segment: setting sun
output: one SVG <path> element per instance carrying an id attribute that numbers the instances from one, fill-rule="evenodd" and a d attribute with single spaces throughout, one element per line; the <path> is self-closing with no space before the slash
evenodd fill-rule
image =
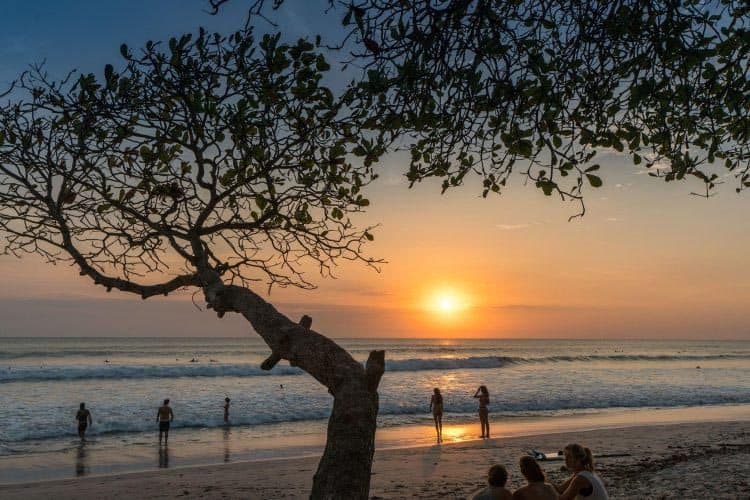
<path id="1" fill-rule="evenodd" d="M 453 312 L 456 308 L 456 302 L 454 297 L 450 296 L 443 296 L 438 299 L 438 307 L 440 311 L 448 313 L 449 312 Z"/>
<path id="2" fill-rule="evenodd" d="M 426 309 L 437 312 L 446 317 L 452 317 L 464 310 L 469 306 L 469 301 L 465 293 L 452 289 L 443 288 L 432 292 L 426 302 Z"/>

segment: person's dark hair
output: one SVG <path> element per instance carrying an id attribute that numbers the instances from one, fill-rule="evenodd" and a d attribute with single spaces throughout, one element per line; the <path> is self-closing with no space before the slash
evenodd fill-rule
<path id="1" fill-rule="evenodd" d="M 519 464 L 521 472 L 528 482 L 545 482 L 545 475 L 538 463 L 532 456 L 524 456 L 519 459 Z"/>
<path id="2" fill-rule="evenodd" d="M 440 394 L 440 389 L 438 388 L 434 388 L 434 393 L 436 394 Z"/>
<path id="3" fill-rule="evenodd" d="M 85 403 L 81 402 L 79 407 L 80 409 L 84 409 L 85 407 Z"/>
<path id="4" fill-rule="evenodd" d="M 229 396 L 228 398 L 227 396 L 225 399 L 226 402 L 229 402 L 230 400 Z"/>
<path id="5" fill-rule="evenodd" d="M 484 395 L 489 396 L 489 393 L 487 388 L 485 385 L 481 385 L 480 388 L 480 390 Z"/>
<path id="6" fill-rule="evenodd" d="M 572 443 L 567 445 L 564 449 L 565 454 L 568 455 L 585 470 L 593 472 L 594 470 L 594 464 L 593 455 L 590 449 L 579 444 L 576 443 Z"/>
<path id="7" fill-rule="evenodd" d="M 493 465 L 488 472 L 488 485 L 498 487 L 503 487 L 506 485 L 508 478 L 508 474 L 506 468 L 502 465 Z"/>
<path id="8" fill-rule="evenodd" d="M 170 400 L 168 399 L 164 399 L 163 404 L 165 405 L 169 404 Z"/>

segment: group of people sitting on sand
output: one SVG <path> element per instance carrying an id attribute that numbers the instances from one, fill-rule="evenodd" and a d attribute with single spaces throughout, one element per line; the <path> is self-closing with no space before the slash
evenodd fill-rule
<path id="1" fill-rule="evenodd" d="M 606 489 L 600 477 L 595 473 L 592 453 L 589 449 L 578 444 L 568 444 L 563 451 L 566 469 L 573 474 L 565 481 L 559 484 L 554 484 L 547 482 L 544 472 L 535 458 L 531 456 L 523 456 L 519 461 L 520 471 L 528 483 L 513 492 L 506 488 L 508 473 L 505 467 L 501 465 L 493 465 L 488 471 L 488 486 L 477 492 L 470 498 L 474 500 L 589 500 L 609 500 Z"/>

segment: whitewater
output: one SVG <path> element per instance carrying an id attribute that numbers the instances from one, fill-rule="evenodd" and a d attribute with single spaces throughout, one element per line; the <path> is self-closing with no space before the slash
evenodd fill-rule
<path id="1" fill-rule="evenodd" d="M 198 431 L 223 427 L 223 399 L 231 397 L 230 427 L 262 435 L 274 426 L 284 425 L 286 429 L 322 428 L 329 415 L 332 399 L 328 392 L 302 371 L 282 363 L 269 372 L 259 368 L 269 349 L 257 338 L 180 339 L 104 338 L 31 339 L 0 340 L 0 456 L 52 450 L 69 445 L 76 434 L 74 415 L 80 402 L 86 402 L 95 420 L 89 434 L 93 438 L 115 435 L 124 445 L 152 438 L 156 410 L 162 399 L 170 397 L 175 414 L 174 428 Z M 429 423 L 428 405 L 433 387 L 440 387 L 445 398 L 446 422 L 474 422 L 477 402 L 471 397 L 479 384 L 487 385 L 491 394 L 491 416 L 498 422 L 519 418 L 544 418 L 562 415 L 590 414 L 619 408 L 644 409 L 750 404 L 750 342 L 706 341 L 476 340 L 346 339 L 338 341 L 362 362 L 371 349 L 386 349 L 386 373 L 381 384 L 379 424 L 384 428 Z"/>

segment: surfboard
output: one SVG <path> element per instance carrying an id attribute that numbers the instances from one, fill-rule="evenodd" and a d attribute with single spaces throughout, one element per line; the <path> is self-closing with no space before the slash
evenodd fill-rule
<path id="1" fill-rule="evenodd" d="M 559 451 L 542 451 L 533 449 L 527 451 L 527 455 L 534 457 L 538 461 L 543 461 L 564 460 L 563 454 Z"/>

